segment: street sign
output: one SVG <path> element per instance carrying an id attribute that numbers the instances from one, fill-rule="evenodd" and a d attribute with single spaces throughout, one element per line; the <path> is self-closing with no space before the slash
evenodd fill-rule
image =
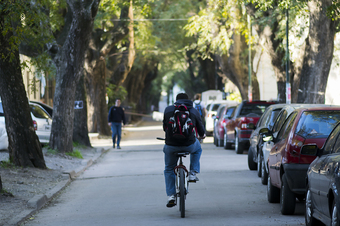
<path id="1" fill-rule="evenodd" d="M 75 101 L 75 105 L 74 109 L 83 109 L 83 101 Z"/>

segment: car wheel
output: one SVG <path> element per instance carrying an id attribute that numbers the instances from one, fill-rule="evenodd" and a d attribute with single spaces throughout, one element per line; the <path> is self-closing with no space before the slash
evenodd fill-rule
<path id="1" fill-rule="evenodd" d="M 243 146 L 239 141 L 238 134 L 236 134 L 235 137 L 235 150 L 237 154 L 243 154 Z"/>
<path id="2" fill-rule="evenodd" d="M 267 185 L 268 181 L 268 172 L 266 170 L 264 158 L 263 156 L 261 159 L 262 164 L 261 162 L 261 182 L 263 185 Z"/>
<path id="3" fill-rule="evenodd" d="M 335 200 L 333 200 L 332 212 L 331 225 L 334 226 L 338 226 L 340 225 L 339 220 L 340 220 L 337 206 L 335 202 Z"/>
<path id="4" fill-rule="evenodd" d="M 248 166 L 250 170 L 256 170 L 257 168 L 257 164 L 254 162 L 253 157 L 253 152 L 249 147 L 248 154 Z"/>
<path id="5" fill-rule="evenodd" d="M 227 136 L 226 131 L 225 131 L 223 143 L 224 149 L 231 149 L 231 144 L 227 142 Z"/>
<path id="6" fill-rule="evenodd" d="M 290 215 L 294 214 L 295 210 L 296 198 L 295 194 L 291 191 L 288 185 L 288 182 L 286 177 L 284 173 L 282 177 L 281 190 L 280 205 L 281 213 L 284 215 Z"/>
<path id="7" fill-rule="evenodd" d="M 268 173 L 268 177 L 267 192 L 267 198 L 269 203 L 279 203 L 280 201 L 280 189 L 276 187 L 271 184 L 270 176 Z"/>
<path id="8" fill-rule="evenodd" d="M 262 166 L 262 158 L 260 152 L 258 152 L 257 161 L 257 173 L 258 177 L 261 177 L 262 173 L 262 169 L 261 164 Z"/>
<path id="9" fill-rule="evenodd" d="M 310 190 L 308 187 L 306 195 L 305 210 L 305 222 L 306 226 L 312 226 L 319 225 L 320 222 L 316 219 L 313 217 L 314 207 L 312 200 L 312 195 Z"/>

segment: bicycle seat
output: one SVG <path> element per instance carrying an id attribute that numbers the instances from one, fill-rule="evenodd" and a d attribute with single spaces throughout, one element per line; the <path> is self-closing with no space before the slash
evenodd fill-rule
<path id="1" fill-rule="evenodd" d="M 174 153 L 174 154 L 179 157 L 188 155 L 191 153 L 187 152 L 178 152 Z"/>

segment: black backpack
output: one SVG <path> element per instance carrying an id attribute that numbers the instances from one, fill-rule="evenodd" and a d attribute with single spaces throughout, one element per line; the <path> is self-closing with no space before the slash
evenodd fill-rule
<path id="1" fill-rule="evenodd" d="M 175 108 L 172 118 L 171 116 L 168 123 L 168 133 L 170 137 L 178 141 L 178 142 L 182 142 L 188 140 L 188 139 L 192 133 L 194 127 L 191 119 L 190 118 L 190 113 L 187 107 L 183 104 L 179 105 L 175 105 L 174 104 Z"/>

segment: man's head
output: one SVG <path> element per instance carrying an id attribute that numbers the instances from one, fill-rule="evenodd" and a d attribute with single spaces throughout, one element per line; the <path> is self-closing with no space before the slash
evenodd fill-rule
<path id="1" fill-rule="evenodd" d="M 202 94 L 198 93 L 196 95 L 195 93 L 194 99 L 197 100 L 201 100 L 201 95 Z"/>
<path id="2" fill-rule="evenodd" d="M 120 99 L 116 99 L 115 104 L 115 106 L 120 107 L 121 101 Z"/>
<path id="3" fill-rule="evenodd" d="M 179 93 L 176 97 L 176 101 L 182 99 L 189 99 L 188 95 L 185 93 Z"/>

